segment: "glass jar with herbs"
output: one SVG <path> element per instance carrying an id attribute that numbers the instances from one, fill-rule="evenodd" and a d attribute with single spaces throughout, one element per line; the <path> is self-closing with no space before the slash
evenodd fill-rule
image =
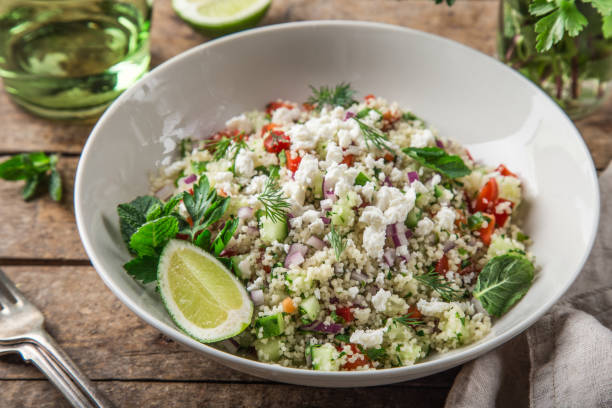
<path id="1" fill-rule="evenodd" d="M 498 38 L 498 51 L 500 59 L 520 72 L 542 88 L 561 105 L 572 118 L 579 118 L 592 112 L 605 101 L 612 87 L 612 0 L 501 0 L 500 23 Z"/>

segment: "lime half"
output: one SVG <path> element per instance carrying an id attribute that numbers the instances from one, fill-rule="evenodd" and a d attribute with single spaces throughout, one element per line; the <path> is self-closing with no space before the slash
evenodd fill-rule
<path id="1" fill-rule="evenodd" d="M 253 306 L 245 289 L 239 280 L 209 253 L 185 241 L 173 240 L 167 244 L 162 253 L 158 269 L 158 285 L 164 303 L 170 315 L 177 325 L 189 335 L 204 343 L 214 342 L 235 336 L 244 330 L 251 322 Z"/>
<path id="2" fill-rule="evenodd" d="M 254 27 L 260 20 L 264 16 L 270 5 L 271 0 L 172 0 L 173 8 L 180 17 L 196 29 L 210 36 L 218 36 L 248 28 Z"/>

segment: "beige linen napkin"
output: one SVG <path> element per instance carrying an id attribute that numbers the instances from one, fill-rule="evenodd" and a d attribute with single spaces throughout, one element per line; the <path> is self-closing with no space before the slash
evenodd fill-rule
<path id="1" fill-rule="evenodd" d="M 497 349 L 465 365 L 459 373 L 447 398 L 446 408 L 513 407 L 612 407 L 612 164 L 599 178 L 601 193 L 601 215 L 598 233 L 593 249 L 583 270 L 576 281 L 560 301 L 543 317 L 524 333 Z"/>

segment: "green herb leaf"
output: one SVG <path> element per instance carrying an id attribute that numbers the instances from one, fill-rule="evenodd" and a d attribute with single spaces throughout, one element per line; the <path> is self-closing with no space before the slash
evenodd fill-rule
<path id="1" fill-rule="evenodd" d="M 208 230 L 204 230 L 199 234 L 197 235 L 194 241 L 194 244 L 208 252 L 210 252 L 211 248 L 211 232 Z"/>
<path id="2" fill-rule="evenodd" d="M 346 247 L 346 242 L 342 236 L 336 231 L 334 226 L 332 223 L 328 237 L 328 239 L 335 252 L 336 259 L 339 260 L 342 253 Z"/>
<path id="3" fill-rule="evenodd" d="M 62 182 L 60 173 L 54 167 L 51 171 L 49 182 L 49 192 L 50 196 L 54 201 L 59 202 L 62 196 Z"/>
<path id="4" fill-rule="evenodd" d="M 224 228 L 219 232 L 214 241 L 212 246 L 215 256 L 219 255 L 234 235 L 239 223 L 239 219 L 231 217 L 225 224 Z"/>
<path id="5" fill-rule="evenodd" d="M 333 338 L 339 342 L 350 343 L 350 335 L 346 334 L 338 334 Z"/>
<path id="6" fill-rule="evenodd" d="M 443 299 L 447 301 L 451 301 L 459 299 L 459 291 L 455 289 L 450 286 L 450 282 L 446 281 L 441 275 L 434 271 L 431 271 L 422 275 L 417 275 L 413 277 L 423 284 L 429 287 L 433 290 L 437 292 Z"/>
<path id="7" fill-rule="evenodd" d="M 171 216 L 164 216 L 164 217 L 145 223 L 131 236 L 129 245 L 131 249 L 135 251 L 140 256 L 158 256 L 163 248 L 169 240 L 175 237 L 178 232 L 178 222 L 176 218 Z"/>
<path id="8" fill-rule="evenodd" d="M 143 224 L 147 222 L 147 215 L 151 210 L 153 208 L 160 205 L 160 201 L 156 197 L 150 196 L 140 196 L 130 202 L 118 205 L 117 212 L 119 217 L 120 229 L 122 237 L 127 246 L 129 244 L 131 237 Z"/>
<path id="9" fill-rule="evenodd" d="M 193 194 L 184 194 L 183 198 L 183 202 L 192 220 L 194 225 L 198 225 L 211 205 L 217 198 L 216 190 L 210 187 L 208 179 L 206 176 L 202 176 L 197 183 L 193 187 Z"/>
<path id="10" fill-rule="evenodd" d="M 402 115 L 402 120 L 407 121 L 415 121 L 417 120 L 422 121 L 422 119 L 410 112 L 404 112 Z"/>
<path id="11" fill-rule="evenodd" d="M 381 347 L 382 348 L 371 348 L 366 350 L 365 353 L 368 358 L 373 361 L 377 361 L 382 360 L 386 358 L 387 354 L 385 349 Z"/>
<path id="12" fill-rule="evenodd" d="M 480 228 L 485 221 L 487 222 L 491 221 L 489 219 L 484 217 L 482 212 L 478 212 L 468 217 L 468 228 L 471 230 L 475 230 Z"/>
<path id="13" fill-rule="evenodd" d="M 22 191 L 22 195 L 23 199 L 27 201 L 28 200 L 32 198 L 35 194 L 39 185 L 41 177 L 39 174 L 35 174 L 26 180 L 26 183 Z"/>
<path id="14" fill-rule="evenodd" d="M 155 281 L 157 278 L 157 268 L 159 261 L 159 257 L 153 256 L 144 256 L 135 258 L 125 264 L 124 263 L 124 268 L 127 272 L 130 275 L 135 279 L 140 281 L 146 284 Z"/>
<path id="15" fill-rule="evenodd" d="M 284 220 L 288 209 L 291 206 L 278 185 L 277 185 L 276 181 L 269 177 L 265 185 L 264 190 L 261 194 L 257 196 L 258 199 L 262 204 L 264 208 L 264 215 L 274 223 L 280 222 Z"/>
<path id="16" fill-rule="evenodd" d="M 460 157 L 456 155 L 450 155 L 443 150 L 437 147 L 431 147 L 419 148 L 410 147 L 402 149 L 404 153 L 424 166 L 432 169 L 451 179 L 463 177 L 471 173 L 471 170 L 468 168 Z"/>
<path id="17" fill-rule="evenodd" d="M 534 276 L 534 266 L 526 257 L 516 253 L 508 253 L 508 254 L 495 257 L 488 262 L 479 275 L 476 285 L 473 292 L 474 296 L 479 299 L 485 309 L 492 315 L 499 317 L 506 313 L 508 309 L 524 296 L 528 291 Z"/>
<path id="18" fill-rule="evenodd" d="M 541 16 L 549 13 L 557 8 L 557 4 L 553 1 L 543 0 L 532 0 L 529 4 L 529 11 L 531 15 L 536 16 Z"/>
<path id="19" fill-rule="evenodd" d="M 536 0 L 530 7 L 530 13 L 535 16 L 543 16 L 536 23 L 534 27 L 537 36 L 536 48 L 538 52 L 544 52 L 551 49 L 553 45 L 560 42 L 566 32 L 573 37 L 579 34 L 588 23 L 587 19 L 576 7 L 574 0 L 558 0 L 554 2 L 546 2 L 543 0 Z"/>
<path id="20" fill-rule="evenodd" d="M 358 123 L 367 146 L 369 148 L 370 143 L 380 150 L 386 150 L 394 154 L 396 152 L 388 145 L 389 141 L 387 135 L 386 135 L 377 129 L 370 126 L 366 124 L 356 117 L 351 118 Z"/>
<path id="21" fill-rule="evenodd" d="M 324 105 L 341 106 L 347 108 L 358 102 L 352 98 L 356 92 L 356 91 L 352 89 L 349 83 L 342 82 L 333 89 L 327 86 L 322 86 L 318 89 L 312 86 L 310 88 L 314 94 L 307 100 L 307 103 L 314 106 L 317 111 L 320 111 Z"/>
<path id="22" fill-rule="evenodd" d="M 588 23 L 588 21 L 584 15 L 578 10 L 573 0 L 560 0 L 560 9 L 562 18 L 564 23 L 565 29 L 570 36 L 573 37 L 577 36 Z"/>
<path id="23" fill-rule="evenodd" d="M 607 15 L 603 17 L 602 22 L 603 20 L 602 28 L 602 32 L 604 36 L 604 38 L 608 39 L 612 38 L 612 15 Z"/>
<path id="24" fill-rule="evenodd" d="M 591 3 L 594 8 L 604 17 L 610 17 L 612 14 L 612 1 L 608 0 L 583 0 L 584 3 Z"/>
<path id="25" fill-rule="evenodd" d="M 424 322 L 418 319 L 410 317 L 410 315 L 404 315 L 406 316 L 402 316 L 394 318 L 393 317 L 393 322 L 397 323 L 410 327 L 424 324 Z"/>

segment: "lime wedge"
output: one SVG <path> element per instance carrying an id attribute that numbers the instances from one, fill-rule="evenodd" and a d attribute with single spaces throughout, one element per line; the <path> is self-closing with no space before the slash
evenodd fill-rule
<path id="1" fill-rule="evenodd" d="M 239 280 L 209 253 L 185 241 L 172 239 L 163 250 L 158 267 L 158 284 L 162 299 L 170 315 L 177 325 L 188 334 L 199 341 L 206 343 L 219 341 L 239 334 L 250 324 L 253 311 L 253 306 L 245 289 Z"/>
<path id="2" fill-rule="evenodd" d="M 270 5 L 271 0 L 172 0 L 173 7 L 177 14 L 185 21 L 197 30 L 211 36 L 218 36 L 248 28 L 254 27 L 260 20 L 264 16 Z"/>

